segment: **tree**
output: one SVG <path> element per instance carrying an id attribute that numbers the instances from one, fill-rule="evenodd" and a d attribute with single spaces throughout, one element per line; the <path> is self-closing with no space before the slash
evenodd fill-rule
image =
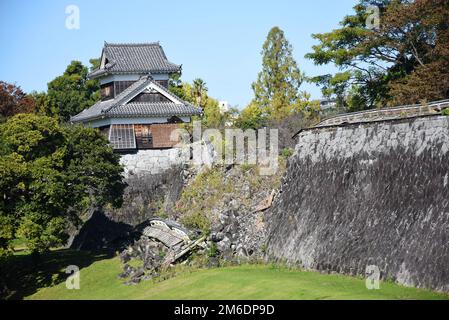
<path id="1" fill-rule="evenodd" d="M 85 109 L 91 106 L 100 99 L 99 84 L 97 80 L 90 80 L 87 78 L 88 68 L 78 61 L 72 61 L 63 74 L 63 75 L 57 77 L 48 84 L 48 88 L 46 101 L 43 107 L 43 113 L 49 116 L 57 116 L 61 122 L 66 122 L 73 116 Z M 94 58 L 91 63 L 97 63 Z"/>
<path id="2" fill-rule="evenodd" d="M 192 103 L 195 101 L 190 101 L 187 94 L 186 90 L 185 85 L 186 84 L 181 81 L 181 75 L 178 73 L 171 75 L 169 81 L 169 91 L 174 94 L 181 99 L 185 101 L 187 101 Z"/>
<path id="3" fill-rule="evenodd" d="M 180 81 L 180 75 L 177 74 L 171 77 L 169 83 L 169 90 L 174 94 L 183 100 L 202 108 L 203 110 L 203 115 L 200 119 L 194 116 L 194 120 L 201 120 L 202 126 L 206 128 L 222 128 L 230 121 L 233 116 L 233 112 L 228 112 L 223 114 L 220 112 L 218 100 L 208 96 L 207 93 L 208 89 L 204 80 L 198 78 L 193 81 L 193 84 Z M 190 130 L 188 124 L 185 129 Z"/>
<path id="4" fill-rule="evenodd" d="M 272 117 L 285 117 L 291 105 L 296 102 L 299 96 L 299 88 L 303 80 L 303 77 L 292 54 L 292 46 L 285 37 L 284 32 L 276 26 L 270 30 L 261 53 L 263 57 L 262 66 L 262 71 L 259 73 L 257 81 L 251 85 L 255 95 L 254 101 L 264 112 Z"/>
<path id="5" fill-rule="evenodd" d="M 107 203 L 117 206 L 121 205 L 122 195 L 124 188 L 121 175 L 123 169 L 119 163 L 119 158 L 108 145 L 108 141 L 97 130 L 90 128 L 61 126 L 56 119 L 44 116 L 19 114 L 11 118 L 1 126 L 1 139 L 3 143 L 0 156 L 0 254 L 7 252 L 11 240 L 19 236 L 25 239 L 30 250 L 38 253 L 46 251 L 51 247 L 64 244 L 67 238 L 66 230 L 69 222 L 80 223 L 79 214 L 92 205 L 102 206 Z"/>
<path id="6" fill-rule="evenodd" d="M 198 78 L 193 81 L 192 91 L 192 95 L 195 99 L 197 105 L 201 107 L 204 107 L 203 103 L 207 103 L 207 93 L 208 89 L 205 82 L 202 79 Z"/>
<path id="7" fill-rule="evenodd" d="M 99 68 L 101 63 L 101 58 L 91 58 L 89 61 L 90 65 L 91 63 L 90 71 L 93 71 Z"/>
<path id="8" fill-rule="evenodd" d="M 267 120 L 265 116 L 263 115 L 262 110 L 255 102 L 251 102 L 248 106 L 243 109 L 237 119 L 236 124 L 237 127 L 243 129 L 257 129 L 261 128 L 266 124 Z"/>
<path id="9" fill-rule="evenodd" d="M 449 57 L 449 2 L 442 0 L 422 0 L 406 6 L 394 5 L 390 10 L 387 23 L 400 30 L 406 31 L 408 26 L 412 35 L 407 35 L 407 42 L 402 46 L 407 47 L 402 49 L 411 52 L 415 60 L 414 67 L 406 76 L 391 83 L 389 87 L 391 91 L 392 101 L 397 104 L 415 103 L 425 99 L 429 101 L 449 98 Z"/>
<path id="10" fill-rule="evenodd" d="M 449 40 L 448 34 L 449 8 L 448 2 L 443 0 L 362 0 L 354 8 L 354 13 L 344 18 L 340 28 L 327 33 L 313 35 L 319 42 L 306 57 L 312 59 L 318 66 L 332 63 L 343 71 L 333 75 L 323 75 L 311 79 L 322 87 L 324 95 L 336 95 L 341 104 L 353 110 L 358 110 L 401 103 L 416 103 L 423 99 L 441 99 L 449 97 L 447 86 L 449 76 L 442 70 L 447 69 Z M 368 28 L 367 23 L 372 13 L 372 6 L 379 8 L 380 24 L 375 28 Z"/>
<path id="11" fill-rule="evenodd" d="M 48 100 L 46 92 L 41 91 L 43 92 L 32 91 L 30 94 L 30 96 L 34 99 L 35 103 L 35 110 L 37 114 L 44 115 L 46 114 L 47 98 Z"/>
<path id="12" fill-rule="evenodd" d="M 10 117 L 17 114 L 22 113 L 33 113 L 35 110 L 35 102 L 32 96 L 25 94 L 19 86 L 2 81 L 0 81 L 0 119 Z"/>

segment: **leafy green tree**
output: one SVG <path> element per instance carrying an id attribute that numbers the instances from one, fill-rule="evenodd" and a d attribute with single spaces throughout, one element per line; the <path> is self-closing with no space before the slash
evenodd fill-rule
<path id="1" fill-rule="evenodd" d="M 67 161 L 67 169 L 66 173 L 71 183 L 73 193 L 80 199 L 84 200 L 78 212 L 93 204 L 100 207 L 110 203 L 113 207 L 120 207 L 122 204 L 122 196 L 125 186 L 122 180 L 123 167 L 119 163 L 120 156 L 114 153 L 106 137 L 96 129 L 90 128 L 86 128 L 80 125 L 65 127 L 66 139 Z"/>
<path id="2" fill-rule="evenodd" d="M 193 101 L 190 101 L 189 98 L 186 93 L 185 85 L 181 80 L 181 75 L 178 73 L 174 74 L 172 74 L 169 80 L 169 91 L 179 97 L 180 99 L 193 103 Z"/>
<path id="3" fill-rule="evenodd" d="M 306 118 L 312 122 L 319 122 L 320 118 L 321 106 L 319 101 L 315 100 L 311 100 L 311 95 L 305 91 L 300 93 L 300 97 L 292 106 L 292 114 L 298 114 L 305 118 Z"/>
<path id="4" fill-rule="evenodd" d="M 91 58 L 89 61 L 90 65 L 91 63 L 90 71 L 93 71 L 99 68 L 101 63 L 101 58 Z"/>
<path id="5" fill-rule="evenodd" d="M 447 69 L 449 44 L 448 40 L 449 2 L 441 0 L 361 0 L 354 8 L 354 13 L 345 17 L 341 23 L 341 28 L 326 33 L 313 35 L 319 42 L 306 57 L 312 59 L 318 66 L 332 63 L 342 71 L 334 75 L 322 75 L 311 79 L 323 87 L 323 93 L 328 96 L 333 95 L 337 97 L 340 104 L 352 110 L 358 110 L 401 103 L 414 103 L 424 99 L 441 99 L 449 96 L 447 88 L 449 77 L 446 72 L 440 71 Z M 369 28 L 370 17 L 373 13 L 369 6 L 379 7 L 380 23 L 376 28 Z"/>
<path id="6" fill-rule="evenodd" d="M 262 71 L 259 73 L 257 81 L 251 85 L 255 95 L 255 102 L 264 112 L 272 117 L 283 117 L 287 115 L 290 107 L 299 97 L 299 88 L 303 80 L 303 76 L 299 69 L 293 56 L 291 44 L 287 40 L 283 31 L 277 27 L 273 27 L 270 31 L 265 42 L 261 53 L 263 57 L 262 66 Z"/>
<path id="7" fill-rule="evenodd" d="M 109 203 L 115 206 L 120 206 L 124 187 L 121 175 L 123 169 L 119 163 L 119 158 L 108 145 L 107 139 L 96 130 L 90 128 L 61 126 L 56 119 L 44 116 L 20 114 L 11 118 L 1 126 L 1 140 L 3 145 L 1 150 L 0 161 L 0 253 L 7 253 L 10 242 L 17 237 L 25 238 L 29 249 L 37 253 L 45 251 L 52 247 L 64 244 L 67 238 L 66 230 L 69 222 L 80 223 L 79 214 L 92 205 L 100 206 Z"/>
<path id="8" fill-rule="evenodd" d="M 237 119 L 236 124 L 237 127 L 243 129 L 258 129 L 262 127 L 266 124 L 267 120 L 263 114 L 262 110 L 255 102 L 251 102 L 250 104 L 241 111 Z"/>
<path id="9" fill-rule="evenodd" d="M 72 61 L 63 74 L 57 77 L 48 84 L 48 89 L 45 103 L 41 107 L 41 111 L 48 116 L 57 116 L 61 122 L 66 122 L 73 116 L 85 109 L 91 106 L 100 99 L 99 84 L 98 80 L 90 80 L 87 78 L 88 68 L 78 61 Z M 90 60 L 95 64 L 95 60 Z"/>
<path id="10" fill-rule="evenodd" d="M 35 103 L 35 113 L 37 114 L 44 115 L 46 114 L 47 96 L 46 92 L 41 91 L 43 92 L 32 91 L 30 94 L 30 96 L 34 99 Z"/>
<path id="11" fill-rule="evenodd" d="M 203 116 L 200 118 L 195 117 L 195 120 L 200 120 L 204 128 L 223 128 L 227 123 L 231 121 L 234 115 L 234 112 L 221 113 L 219 107 L 219 103 L 216 99 L 209 97 L 207 93 L 208 89 L 204 80 L 198 78 L 193 81 L 193 84 L 180 81 L 180 75 L 173 75 L 169 82 L 169 90 L 174 94 L 185 101 L 186 101 L 203 109 Z M 185 129 L 190 130 L 188 124 Z"/>

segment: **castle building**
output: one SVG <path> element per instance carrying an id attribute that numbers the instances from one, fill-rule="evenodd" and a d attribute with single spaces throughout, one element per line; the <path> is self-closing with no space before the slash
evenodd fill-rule
<path id="1" fill-rule="evenodd" d="M 181 73 L 181 66 L 173 63 L 168 60 L 160 43 L 119 44 L 105 43 L 102 51 L 100 66 L 87 76 L 91 79 L 99 79 L 102 100 L 70 119 L 71 123 L 81 123 L 86 126 L 97 128 L 103 133 L 107 135 L 113 148 L 118 151 L 133 151 L 149 149 L 164 149 L 171 148 L 180 142 L 173 138 L 172 132 L 179 127 L 179 123 L 188 123 L 194 115 L 202 115 L 202 109 L 182 100 L 168 90 L 169 79 L 172 74 Z"/>

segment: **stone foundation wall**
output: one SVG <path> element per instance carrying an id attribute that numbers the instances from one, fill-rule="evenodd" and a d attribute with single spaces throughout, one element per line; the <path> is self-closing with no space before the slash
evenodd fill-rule
<path id="1" fill-rule="evenodd" d="M 281 191 L 268 215 L 268 230 L 267 254 L 270 259 L 285 261 L 310 269 L 354 275 L 364 275 L 367 266 L 374 265 L 379 267 L 382 279 L 391 279 L 405 285 L 449 291 L 449 117 L 432 116 L 422 118 L 350 125 L 315 129 L 300 133 L 295 155 L 290 160 Z"/>
<path id="2" fill-rule="evenodd" d="M 171 149 L 140 150 L 136 153 L 130 154 L 126 154 L 121 157 L 121 163 L 125 168 L 125 177 L 127 178 L 131 175 L 161 174 L 166 171 L 171 167 L 181 165 L 190 161 L 190 148 L 173 148 Z"/>

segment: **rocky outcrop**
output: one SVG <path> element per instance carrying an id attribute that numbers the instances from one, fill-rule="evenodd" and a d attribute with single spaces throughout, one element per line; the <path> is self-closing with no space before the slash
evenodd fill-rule
<path id="1" fill-rule="evenodd" d="M 201 173 L 186 186 L 178 203 L 176 214 L 170 218 L 181 222 L 188 226 L 199 228 L 204 230 L 206 225 L 210 235 L 208 241 L 215 244 L 220 256 L 229 261 L 235 258 L 241 260 L 246 258 L 256 260 L 263 258 L 264 247 L 266 236 L 266 225 L 265 212 L 271 203 L 273 191 L 279 187 L 282 174 L 285 167 L 285 162 L 282 158 L 279 164 L 279 174 L 269 176 L 261 174 L 260 168 L 254 165 L 217 165 Z"/>
<path id="2" fill-rule="evenodd" d="M 220 214 L 220 222 L 212 228 L 212 232 L 208 240 L 217 244 L 217 248 L 222 258 L 229 261 L 242 258 L 252 260 L 262 259 L 264 252 L 264 245 L 267 237 L 264 212 L 249 212 L 251 211 L 242 212 L 231 210 Z"/>
<path id="3" fill-rule="evenodd" d="M 144 236 L 143 235 L 140 239 L 119 254 L 120 259 L 123 264 L 123 272 L 117 276 L 121 279 L 127 279 L 125 284 L 136 284 L 143 280 L 149 280 L 158 277 L 163 261 L 169 250 L 169 248 L 157 241 Z M 131 266 L 130 262 L 137 261 L 138 265 Z"/>
<path id="4" fill-rule="evenodd" d="M 272 259 L 289 262 L 310 269 L 364 276 L 367 265 L 375 265 L 379 267 L 382 279 L 391 279 L 405 285 L 449 291 L 449 152 L 449 117 L 432 116 L 421 118 L 349 125 L 308 130 L 299 133 L 296 154 L 290 159 L 280 194 L 269 213 L 268 226 L 267 256 Z"/>

